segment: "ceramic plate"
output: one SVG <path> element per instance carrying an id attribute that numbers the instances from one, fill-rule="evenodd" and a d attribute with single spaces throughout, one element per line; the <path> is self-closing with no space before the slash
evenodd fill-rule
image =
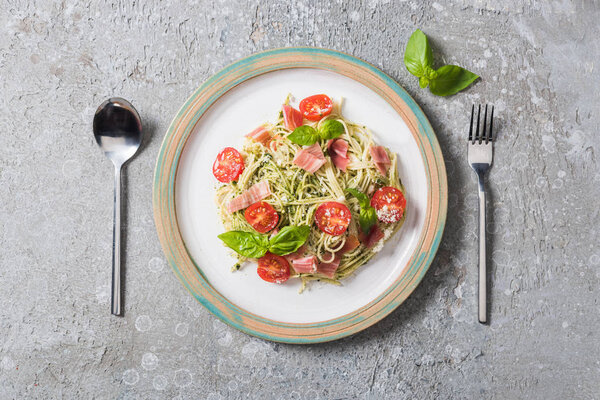
<path id="1" fill-rule="evenodd" d="M 299 343 L 323 342 L 346 336 L 368 327 L 388 314 L 406 299 L 423 277 L 437 250 L 445 222 L 447 202 L 446 174 L 440 149 L 429 122 L 414 100 L 393 80 L 375 67 L 348 55 L 329 50 L 309 48 L 287 48 L 264 52 L 234 63 L 205 82 L 181 108 L 166 134 L 156 165 L 153 196 L 155 219 L 160 240 L 168 260 L 181 282 L 202 304 L 223 321 L 247 333 L 271 340 Z M 236 261 L 216 236 L 224 230 L 218 217 L 214 198 L 216 182 L 212 174 L 212 164 L 217 153 L 225 146 L 241 148 L 245 134 L 264 122 L 274 120 L 289 92 L 293 95 L 293 105 L 305 96 L 324 92 L 334 99 L 344 98 L 342 112 L 346 119 L 368 126 L 376 141 L 398 154 L 399 174 L 407 193 L 407 218 L 401 229 L 369 263 L 359 268 L 353 276 L 342 281 L 342 287 L 313 281 L 302 294 L 297 293 L 301 282 L 293 279 L 281 285 L 269 284 L 258 278 L 254 264 L 232 274 L 231 267 Z"/>

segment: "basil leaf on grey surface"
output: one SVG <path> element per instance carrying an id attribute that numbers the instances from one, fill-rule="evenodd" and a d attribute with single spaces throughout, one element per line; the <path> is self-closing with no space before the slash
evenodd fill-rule
<path id="1" fill-rule="evenodd" d="M 342 123 L 336 120 L 325 120 L 321 125 L 319 129 L 319 134 L 322 140 L 326 140 L 333 139 L 338 137 L 344 133 L 344 127 Z"/>
<path id="2" fill-rule="evenodd" d="M 287 226 L 281 229 L 281 231 L 271 238 L 269 244 L 269 251 L 272 253 L 283 256 L 294 252 L 305 243 L 310 233 L 310 227 L 307 225 L 303 225 L 299 226 Z"/>
<path id="3" fill-rule="evenodd" d="M 433 54 L 426 35 L 418 29 L 411 36 L 407 44 L 404 56 L 404 62 L 406 67 L 409 72 L 419 78 L 419 86 L 422 88 L 429 86 L 430 92 L 435 95 L 442 96 L 446 96 L 454 94 L 466 88 L 474 82 L 479 76 L 461 67 L 454 65 L 446 65 L 436 70 L 433 69 Z"/>
<path id="4" fill-rule="evenodd" d="M 435 95 L 442 96 L 446 96 L 454 94 L 466 88 L 479 77 L 479 76 L 459 66 L 453 65 L 445 65 L 438 69 L 436 79 L 432 80 L 429 87 L 431 92 Z"/>
<path id="5" fill-rule="evenodd" d="M 269 244 L 268 237 L 257 233 L 241 231 L 228 231 L 217 236 L 225 243 L 225 244 L 240 255 L 250 258 L 260 258 L 267 252 Z"/>
<path id="6" fill-rule="evenodd" d="M 364 233 L 367 235 L 371 228 L 377 221 L 377 217 L 376 210 L 370 205 L 370 201 L 367 195 L 360 191 L 356 189 L 352 188 L 348 188 L 347 191 L 355 197 L 356 197 L 359 202 L 360 207 L 359 220 L 359 224 Z"/>
<path id="7" fill-rule="evenodd" d="M 298 127 L 289 135 L 288 134 L 288 139 L 294 143 L 304 146 L 309 146 L 315 143 L 319 140 L 319 133 L 312 127 L 307 125 L 303 125 Z"/>
<path id="8" fill-rule="evenodd" d="M 418 77 L 425 76 L 426 70 L 426 66 L 430 68 L 433 61 L 433 55 L 431 47 L 429 45 L 427 36 L 420 30 L 418 28 L 411 36 L 407 44 L 404 56 L 404 62 L 407 69 L 410 73 Z"/>
<path id="9" fill-rule="evenodd" d="M 430 66 L 426 66 L 424 71 L 424 75 L 419 78 L 419 84 L 421 88 L 423 88 L 427 87 L 430 83 L 431 82 L 436 79 L 438 75 L 437 71 L 433 70 Z"/>

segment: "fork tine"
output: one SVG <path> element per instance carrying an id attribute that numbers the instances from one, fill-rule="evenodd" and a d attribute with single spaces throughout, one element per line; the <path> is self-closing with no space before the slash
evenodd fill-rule
<path id="1" fill-rule="evenodd" d="M 487 144 L 488 140 L 486 134 L 487 118 L 487 114 L 488 106 L 486 103 L 485 109 L 482 130 L 482 135 L 480 140 L 483 141 L 484 139 Z"/>
<path id="2" fill-rule="evenodd" d="M 479 105 L 478 108 L 478 116 L 477 120 L 476 131 L 474 141 L 478 141 L 481 142 L 480 137 L 480 133 L 479 135 L 480 129 L 480 117 L 481 105 Z"/>
<path id="3" fill-rule="evenodd" d="M 474 105 L 473 103 L 472 108 L 471 117 L 469 133 L 468 140 L 469 142 L 473 141 L 473 127 L 474 109 Z"/>
<path id="4" fill-rule="evenodd" d="M 489 141 L 491 142 L 493 139 L 493 122 L 494 110 L 494 106 L 492 106 L 491 111 L 490 123 L 489 134 Z"/>

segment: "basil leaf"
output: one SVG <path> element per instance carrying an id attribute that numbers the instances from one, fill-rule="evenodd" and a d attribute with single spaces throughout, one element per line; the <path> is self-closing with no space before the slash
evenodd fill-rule
<path id="1" fill-rule="evenodd" d="M 433 80 L 431 80 L 429 87 L 432 94 L 440 96 L 446 96 L 454 94 L 466 88 L 474 82 L 479 76 L 459 66 L 453 65 L 445 65 L 437 70 L 437 77 Z"/>
<path id="2" fill-rule="evenodd" d="M 322 123 L 319 132 L 320 137 L 324 140 L 334 139 L 338 137 L 344 133 L 344 127 L 342 123 L 336 120 L 327 120 Z"/>
<path id="3" fill-rule="evenodd" d="M 239 254 L 245 257 L 252 258 L 260 258 L 267 252 L 269 243 L 268 237 L 257 233 L 241 231 L 230 231 L 218 235 L 218 238 L 222 240 L 226 245 Z"/>
<path id="4" fill-rule="evenodd" d="M 377 221 L 377 216 L 375 208 L 371 207 L 367 208 L 361 208 L 359 216 L 359 223 L 361 228 L 365 234 L 368 234 L 373 225 L 375 225 Z"/>
<path id="5" fill-rule="evenodd" d="M 356 197 L 359 202 L 360 207 L 361 209 L 370 207 L 370 202 L 367 196 L 367 195 L 356 189 L 352 188 L 349 188 L 345 190 L 353 195 L 355 197 Z"/>
<path id="6" fill-rule="evenodd" d="M 435 70 L 432 68 L 433 58 L 432 50 L 429 45 L 427 36 L 421 31 L 418 28 L 411 36 L 407 44 L 404 56 L 404 62 L 408 71 L 419 78 L 419 86 L 422 88 L 429 87 L 432 94 L 440 96 L 446 96 L 454 94 L 466 88 L 474 82 L 479 76 L 461 67 L 453 65 L 447 65 Z"/>
<path id="7" fill-rule="evenodd" d="M 287 138 L 294 143 L 301 145 L 309 146 L 317 142 L 319 138 L 319 134 L 313 127 L 306 125 L 302 125 L 304 126 L 297 127 Z"/>
<path id="8" fill-rule="evenodd" d="M 369 199 L 367 195 L 356 189 L 352 188 L 349 188 L 345 190 L 350 193 L 358 199 L 360 207 L 359 220 L 359 224 L 364 233 L 367 235 L 371 228 L 377 221 L 377 217 L 376 210 L 372 207 L 371 207 Z"/>
<path id="9" fill-rule="evenodd" d="M 272 253 L 283 256 L 294 252 L 304 244 L 310 233 L 310 227 L 307 225 L 302 225 L 300 226 L 287 226 L 281 229 L 279 233 L 270 239 L 268 250 Z"/>
<path id="10" fill-rule="evenodd" d="M 426 72 L 426 67 L 431 67 L 433 60 L 432 48 L 429 45 L 427 37 L 421 30 L 417 29 L 411 36 L 407 44 L 404 56 L 404 62 L 407 69 L 410 73 L 418 77 L 424 76 Z"/>
<path id="11" fill-rule="evenodd" d="M 438 72 L 429 66 L 426 66 L 425 69 L 424 74 L 423 76 L 430 80 L 433 80 L 437 78 L 438 76 Z"/>

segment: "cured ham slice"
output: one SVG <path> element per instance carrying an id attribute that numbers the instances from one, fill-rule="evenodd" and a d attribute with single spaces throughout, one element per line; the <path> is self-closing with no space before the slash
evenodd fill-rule
<path id="1" fill-rule="evenodd" d="M 342 255 L 351 251 L 355 250 L 360 244 L 359 240 L 358 239 L 355 235 L 349 235 L 343 247 L 338 251 L 338 255 L 340 252 L 341 254 Z"/>
<path id="2" fill-rule="evenodd" d="M 292 131 L 303 124 L 303 116 L 299 111 L 288 105 L 282 105 L 282 111 L 284 120 L 284 124 L 285 128 Z"/>
<path id="3" fill-rule="evenodd" d="M 254 141 L 260 143 L 265 146 L 267 146 L 271 140 L 271 134 L 266 128 L 263 124 L 251 132 L 245 135 L 246 137 L 250 138 Z"/>
<path id="4" fill-rule="evenodd" d="M 299 150 L 293 160 L 293 163 L 297 165 L 303 169 L 311 173 L 316 172 L 320 167 L 326 163 L 326 160 L 320 147 L 317 143 L 316 143 L 308 147 L 300 150 Z"/>
<path id="5" fill-rule="evenodd" d="M 386 175 L 391 162 L 388 155 L 383 146 L 370 146 L 370 152 L 373 162 L 379 171 L 382 175 Z"/>
<path id="6" fill-rule="evenodd" d="M 317 269 L 317 257 L 313 255 L 308 257 L 298 258 L 292 261 L 293 269 L 298 273 L 315 273 Z"/>
<path id="7" fill-rule="evenodd" d="M 336 270 L 338 269 L 341 259 L 341 258 L 336 255 L 333 260 L 333 261 L 328 263 L 324 263 L 322 262 L 318 264 L 317 271 L 320 274 L 328 277 L 332 279 L 334 278 Z"/>
<path id="8" fill-rule="evenodd" d="M 360 233 L 360 240 L 365 247 L 370 248 L 374 247 L 384 236 L 384 234 L 376 223 L 371 229 L 368 234 Z"/>
<path id="9" fill-rule="evenodd" d="M 317 272 L 328 277 L 333 279 L 338 268 L 341 260 L 344 254 L 353 250 L 357 248 L 360 244 L 360 243 L 357 237 L 351 234 L 346 240 L 345 244 L 340 250 L 336 252 L 332 261 L 326 263 L 322 262 L 318 264 L 317 268 Z"/>
<path id="10" fill-rule="evenodd" d="M 306 251 L 306 245 L 302 245 L 299 249 L 294 252 L 284 256 L 287 260 L 288 262 L 293 263 L 294 260 L 301 258 L 303 258 Z"/>
<path id="11" fill-rule="evenodd" d="M 347 140 L 337 138 L 339 139 L 332 139 L 328 141 L 327 146 L 328 152 L 334 165 L 342 171 L 346 172 L 346 168 L 349 162 L 349 158 L 347 156 L 347 151 L 349 147 Z"/>
<path id="12" fill-rule="evenodd" d="M 229 202 L 227 206 L 228 211 L 232 213 L 242 209 L 246 208 L 252 204 L 265 198 L 271 195 L 270 187 L 267 181 L 260 181 L 245 191 L 240 195 L 236 197 Z"/>

